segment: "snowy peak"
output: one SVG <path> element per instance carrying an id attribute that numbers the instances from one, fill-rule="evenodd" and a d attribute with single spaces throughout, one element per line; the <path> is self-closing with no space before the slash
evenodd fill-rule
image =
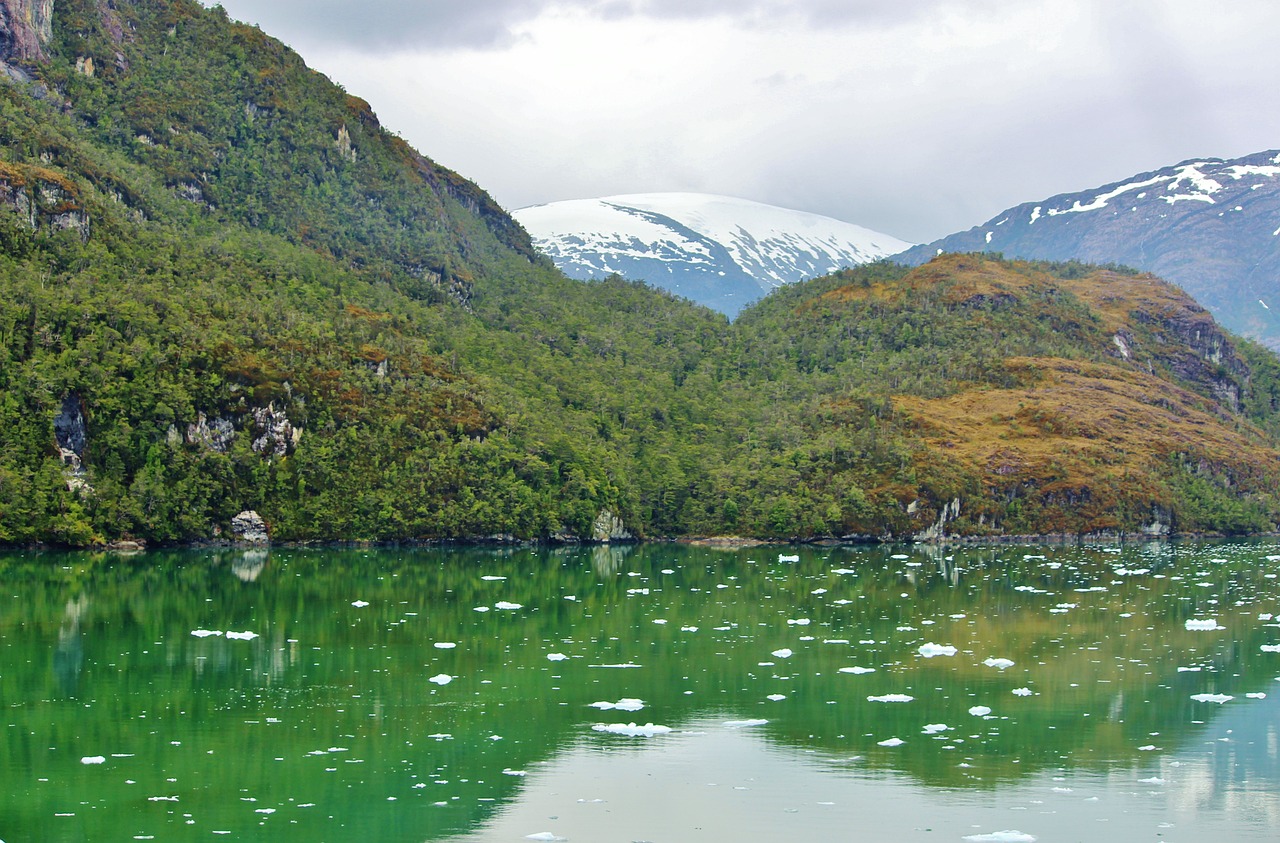
<path id="1" fill-rule="evenodd" d="M 995 251 L 1008 257 L 1124 264 L 1152 272 L 1184 288 L 1232 330 L 1280 349 L 1280 320 L 1269 307 L 1280 301 L 1280 152 L 1272 150 L 1236 159 L 1193 159 L 1094 189 L 1023 204 L 997 215 L 985 224 L 909 250 L 898 258 L 909 263 L 921 263 L 942 252 Z"/>
<path id="2" fill-rule="evenodd" d="M 831 218 L 730 197 L 687 193 L 654 193 L 565 201 L 519 209 L 512 214 L 529 232 L 537 246 L 571 277 L 588 279 L 617 274 L 653 284 L 732 315 L 776 286 L 811 278 L 894 254 L 910 245 L 895 238 Z"/>

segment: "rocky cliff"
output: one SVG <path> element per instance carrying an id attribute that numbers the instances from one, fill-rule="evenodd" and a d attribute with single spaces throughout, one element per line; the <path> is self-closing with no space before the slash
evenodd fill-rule
<path id="1" fill-rule="evenodd" d="M 0 60 L 19 63 L 38 62 L 44 59 L 44 48 L 52 38 L 53 0 L 0 0 Z"/>

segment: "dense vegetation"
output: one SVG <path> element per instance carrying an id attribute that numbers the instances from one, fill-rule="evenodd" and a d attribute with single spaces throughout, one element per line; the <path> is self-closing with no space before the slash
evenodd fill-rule
<path id="1" fill-rule="evenodd" d="M 379 125 L 367 104 L 329 83 L 278 42 L 187 0 L 58 0 L 48 61 L 30 69 L 38 83 L 0 83 L 0 543 L 92 544 L 125 538 L 161 543 L 210 539 L 245 508 L 261 512 L 278 540 L 592 537 L 601 512 L 615 513 L 634 535 L 737 534 L 770 537 L 917 535 L 942 521 L 948 531 L 979 535 L 1164 529 L 1248 532 L 1275 528 L 1280 467 L 1280 362 L 1266 350 L 1226 338 L 1194 302 L 1157 280 L 1111 270 L 955 256 L 915 270 L 882 263 L 779 291 L 735 322 L 635 282 L 572 283 L 531 250 L 527 236 L 481 189 L 421 156 Z"/>

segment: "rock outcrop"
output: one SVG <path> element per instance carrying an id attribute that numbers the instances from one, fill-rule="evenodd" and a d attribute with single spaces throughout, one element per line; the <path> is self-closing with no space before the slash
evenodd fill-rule
<path id="1" fill-rule="evenodd" d="M 0 60 L 7 62 L 33 63 L 45 60 L 44 48 L 52 37 L 53 0 L 0 0 Z"/>
<path id="2" fill-rule="evenodd" d="M 269 530 L 265 521 L 256 511 L 247 510 L 239 513 L 232 520 L 230 526 L 230 535 L 233 542 L 245 544 L 269 544 Z"/>
<path id="3" fill-rule="evenodd" d="M 69 490 L 86 494 L 92 491 L 83 462 L 88 443 L 87 431 L 81 398 L 74 391 L 64 397 L 60 411 L 54 421 L 54 438 L 63 466 L 63 473 Z"/>
<path id="4" fill-rule="evenodd" d="M 609 509 L 603 509 L 597 516 L 592 527 L 592 540 L 597 542 L 606 543 L 613 541 L 632 541 L 635 537 L 627 528 L 623 521 Z"/>

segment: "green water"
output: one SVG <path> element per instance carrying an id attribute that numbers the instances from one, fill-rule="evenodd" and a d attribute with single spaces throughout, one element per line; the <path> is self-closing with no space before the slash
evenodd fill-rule
<path id="1" fill-rule="evenodd" d="M 498 551 L 284 550 L 109 554 L 0 554 L 0 839 L 7 841 L 496 841 L 562 837 L 571 841 L 898 840 L 1031 839 L 1056 840 L 1273 840 L 1280 821 L 1280 651 L 1280 548 L 1273 542 L 1171 546 L 704 550 L 669 546 Z M 602 730 L 634 722 L 640 736 Z"/>

